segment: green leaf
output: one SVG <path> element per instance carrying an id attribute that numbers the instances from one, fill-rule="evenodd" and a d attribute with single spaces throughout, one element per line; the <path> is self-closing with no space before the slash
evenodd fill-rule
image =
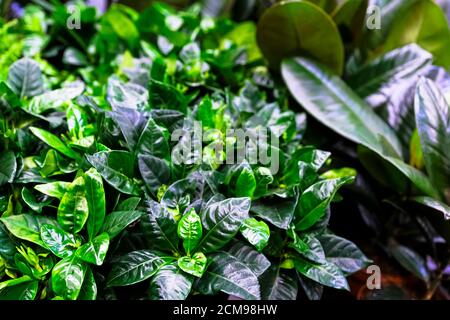
<path id="1" fill-rule="evenodd" d="M 78 300 L 96 300 L 97 296 L 97 286 L 92 270 L 88 266 L 85 276 L 80 292 L 78 296 Z"/>
<path id="2" fill-rule="evenodd" d="M 14 256 L 16 252 L 16 244 L 10 236 L 5 227 L 3 224 L 0 224 L 0 243 L 2 244 L 0 247 L 0 258 L 2 258 L 7 261 L 12 261 L 14 260 Z"/>
<path id="3" fill-rule="evenodd" d="M 54 197 L 61 200 L 66 192 L 70 189 L 70 184 L 71 183 L 67 182 L 57 181 L 59 182 L 55 182 L 44 184 L 42 184 L 34 186 L 34 190 L 35 189 L 40 192 L 51 197 Z"/>
<path id="4" fill-rule="evenodd" d="M 20 239 L 29 241 L 34 243 L 46 249 L 46 247 L 40 236 L 40 230 L 43 224 L 57 225 L 57 222 L 55 220 L 48 217 L 25 214 L 15 215 L 7 217 L 0 218 L 0 220 L 12 234 L 16 237 Z"/>
<path id="5" fill-rule="evenodd" d="M 194 208 L 191 208 L 180 220 L 178 223 L 177 232 L 179 238 L 183 240 L 183 246 L 188 256 L 192 250 L 197 246 L 202 236 L 202 225 L 201 221 L 200 216 L 196 213 Z"/>
<path id="6" fill-rule="evenodd" d="M 129 108 L 119 107 L 109 114 L 113 120 L 117 123 L 127 143 L 128 147 L 130 151 L 134 151 L 146 122 L 144 115 L 140 112 L 134 109 Z"/>
<path id="7" fill-rule="evenodd" d="M 38 128 L 34 127 L 30 127 L 31 132 L 37 137 L 45 143 L 59 152 L 68 157 L 72 159 L 76 160 L 80 159 L 79 155 L 67 146 L 55 135 L 45 130 Z"/>
<path id="8" fill-rule="evenodd" d="M 337 266 L 330 262 L 325 263 L 320 265 L 314 264 L 303 259 L 299 257 L 294 259 L 294 265 L 296 270 L 303 275 L 310 279 L 332 288 L 350 290 L 346 279 L 344 275 Z"/>
<path id="9" fill-rule="evenodd" d="M 259 277 L 261 275 L 268 269 L 271 263 L 263 254 L 255 250 L 250 246 L 240 241 L 235 241 L 233 245 L 227 250 L 227 253 L 235 257 L 239 261 L 243 262 L 255 275 Z"/>
<path id="10" fill-rule="evenodd" d="M 291 58 L 283 61 L 282 70 L 283 79 L 294 98 L 310 113 L 319 121 L 353 142 L 364 145 L 379 153 L 394 157 L 401 158 L 402 150 L 401 144 L 392 129 L 359 97 L 338 77 L 326 67 L 305 58 Z M 383 137 L 389 147 L 387 151 L 379 137 Z"/>
<path id="11" fill-rule="evenodd" d="M 45 224 L 40 227 L 40 235 L 45 247 L 58 257 L 62 258 L 66 258 L 72 255 L 75 251 L 79 243 L 75 237 L 75 236 L 69 233 L 54 225 Z"/>
<path id="12" fill-rule="evenodd" d="M 8 78 L 7 82 L 10 88 L 22 99 L 26 97 L 30 98 L 34 96 L 38 95 L 42 93 L 44 89 L 43 83 L 43 79 L 40 68 L 37 62 L 31 59 L 27 58 L 22 58 L 11 65 L 11 66 L 8 72 Z"/>
<path id="13" fill-rule="evenodd" d="M 25 186 L 23 189 L 22 187 L 21 195 L 24 202 L 34 211 L 41 213 L 43 208 L 49 205 L 51 201 L 52 200 L 42 201 L 38 201 L 32 193 L 33 192 L 29 191 Z"/>
<path id="14" fill-rule="evenodd" d="M 123 201 L 117 206 L 117 210 L 116 211 L 135 211 L 141 201 L 141 198 L 139 197 L 131 197 Z"/>
<path id="15" fill-rule="evenodd" d="M 83 177 L 77 177 L 70 186 L 69 189 L 62 198 L 57 211 L 57 218 L 58 222 L 64 230 L 72 233 L 76 233 L 80 232 L 88 219 L 89 211 L 85 189 L 85 181 Z"/>
<path id="16" fill-rule="evenodd" d="M 254 245 L 258 251 L 262 251 L 267 244 L 269 240 L 270 234 L 270 230 L 268 226 L 265 222 L 256 220 L 255 218 L 249 218 L 244 220 L 240 228 L 240 231 L 244 237 L 248 240 L 250 244 Z"/>
<path id="17" fill-rule="evenodd" d="M 137 144 L 137 153 L 144 155 L 152 155 L 159 158 L 166 159 L 170 156 L 170 152 L 168 140 L 168 131 L 164 128 L 156 124 L 152 118 L 149 119 L 141 135 Z"/>
<path id="18" fill-rule="evenodd" d="M 179 268 L 183 270 L 185 272 L 196 277 L 201 278 L 206 269 L 207 260 L 206 256 L 202 253 L 198 252 L 191 256 L 185 256 L 178 259 L 178 264 Z"/>
<path id="19" fill-rule="evenodd" d="M 103 151 L 92 155 L 88 155 L 87 158 L 93 167 L 95 167 L 105 180 L 113 187 L 119 191 L 131 195 L 139 195 L 139 189 L 133 178 L 133 159 L 130 153 L 123 151 Z"/>
<path id="20" fill-rule="evenodd" d="M 157 272 L 150 283 L 150 291 L 149 296 L 150 300 L 185 300 L 188 296 L 191 291 L 192 286 L 193 282 L 193 277 L 184 273 L 174 264 L 168 264 L 161 267 Z"/>
<path id="21" fill-rule="evenodd" d="M 248 214 L 250 208 L 251 202 L 249 198 L 231 198 L 225 200 L 216 202 L 209 205 L 201 214 L 202 224 L 205 230 L 204 236 L 196 249 L 206 253 L 215 251 L 221 248 L 235 236 L 244 220 L 249 217 Z"/>
<path id="22" fill-rule="evenodd" d="M 6 184 L 7 183 L 12 183 L 16 174 L 17 169 L 17 165 L 15 156 L 14 152 L 11 151 L 2 152 L 0 156 L 0 187 Z"/>
<path id="23" fill-rule="evenodd" d="M 296 300 L 298 292 L 298 287 L 296 279 L 287 272 L 278 266 L 274 264 L 261 276 L 259 280 L 261 285 L 261 298 L 264 300 Z"/>
<path id="24" fill-rule="evenodd" d="M 78 248 L 76 252 L 77 257 L 84 261 L 98 266 L 102 265 L 107 253 L 109 246 L 110 241 L 108 233 L 102 233 L 87 243 Z"/>
<path id="25" fill-rule="evenodd" d="M 413 274 L 420 279 L 421 279 L 427 283 L 430 281 L 430 274 L 426 266 L 426 262 L 418 253 L 411 249 L 402 245 L 392 245 L 389 249 L 395 259 L 407 270 Z"/>
<path id="26" fill-rule="evenodd" d="M 290 247 L 297 251 L 300 255 L 314 263 L 322 264 L 326 262 L 324 250 L 321 244 L 317 238 L 311 235 L 307 234 L 303 234 L 299 237 L 294 230 L 288 230 L 288 234 L 293 240 L 293 242 L 289 244 L 289 248 Z"/>
<path id="27" fill-rule="evenodd" d="M 251 212 L 255 214 L 259 217 L 269 222 L 278 228 L 286 230 L 289 226 L 294 216 L 295 209 L 297 205 L 298 199 L 298 195 L 297 197 L 284 199 L 277 197 L 262 199 L 252 202 Z"/>
<path id="28" fill-rule="evenodd" d="M 360 96 L 370 103 L 371 100 L 376 101 L 377 105 L 381 105 L 384 102 L 388 101 L 390 96 L 402 85 L 416 82 L 417 75 L 424 71 L 431 63 L 432 59 L 432 55 L 415 44 L 411 44 L 401 48 L 391 51 L 380 57 L 360 67 L 347 78 L 347 82 L 355 91 Z"/>
<path id="29" fill-rule="evenodd" d="M 36 297 L 38 292 L 39 282 L 37 281 L 32 281 L 29 277 L 25 276 L 29 280 L 10 286 L 0 289 L 0 300 L 34 300 Z M 18 279 L 13 279 L 16 280 Z"/>
<path id="30" fill-rule="evenodd" d="M 244 167 L 240 172 L 236 183 L 236 196 L 239 197 L 252 197 L 255 191 L 256 187 L 256 180 L 254 175 L 252 169 L 248 167 Z"/>
<path id="31" fill-rule="evenodd" d="M 316 183 L 307 189 L 300 198 L 297 209 L 299 214 L 299 221 L 296 225 L 297 230 L 305 230 L 309 228 L 322 218 L 325 213 L 325 211 L 334 197 L 339 188 L 345 184 L 354 180 L 354 177 L 344 177 L 344 178 L 329 180 L 323 180 Z"/>
<path id="32" fill-rule="evenodd" d="M 168 184 L 170 180 L 170 169 L 168 164 L 166 160 L 155 157 L 151 155 L 138 155 L 138 161 L 139 169 L 146 186 L 153 195 L 156 196 L 159 189 L 163 184 Z"/>
<path id="33" fill-rule="evenodd" d="M 344 274 L 348 275 L 356 272 L 368 266 L 372 261 L 367 258 L 363 253 L 355 244 L 350 241 L 332 234 L 327 234 L 321 235 L 318 238 L 325 252 L 327 259 L 335 264 Z"/>
<path id="34" fill-rule="evenodd" d="M 107 215 L 106 216 L 104 223 L 100 231 L 101 233 L 106 232 L 109 234 L 110 240 L 116 236 L 124 229 L 129 225 L 138 220 L 143 214 L 142 212 L 138 211 L 116 211 L 118 212 L 113 212 Z"/>
<path id="35" fill-rule="evenodd" d="M 409 179 L 424 193 L 431 196 L 435 196 L 436 192 L 427 177 L 421 172 L 405 163 L 399 159 L 402 148 L 400 142 L 390 127 L 385 123 L 341 80 L 324 67 L 304 58 L 285 59 L 282 69 L 283 77 L 289 89 L 298 102 L 315 117 L 324 124 L 345 137 L 371 150 L 377 154 L 385 161 Z"/>
<path id="36" fill-rule="evenodd" d="M 415 106 L 416 122 L 418 130 L 426 169 L 431 181 L 441 194 L 448 196 L 448 200 L 450 200 L 450 108 L 445 98 L 436 85 L 430 80 L 422 78 L 419 82 L 416 92 L 415 99 Z"/>
<path id="37" fill-rule="evenodd" d="M 84 82 L 77 81 L 72 83 L 65 87 L 47 92 L 39 95 L 32 98 L 29 103 L 26 107 L 26 110 L 34 114 L 40 115 L 49 110 L 52 109 L 60 111 L 65 111 L 66 103 L 76 98 L 82 94 L 85 88 Z"/>
<path id="38" fill-rule="evenodd" d="M 343 70 L 344 58 L 344 47 L 338 30 L 335 24 L 327 14 L 315 5 L 305 1 L 291 1 L 278 3 L 266 10 L 258 22 L 257 35 L 258 44 L 263 54 L 269 60 L 271 67 L 278 68 L 282 60 L 290 56 L 297 55 L 306 54 L 327 65 L 337 73 L 341 74 Z"/>
<path id="39" fill-rule="evenodd" d="M 171 212 L 168 211 L 165 207 L 154 201 L 150 201 L 149 204 L 148 214 L 144 214 L 142 218 L 141 225 L 142 230 L 145 237 L 152 248 L 159 250 L 176 252 L 178 251 L 178 247 L 177 224 Z"/>
<path id="40" fill-rule="evenodd" d="M 139 42 L 139 33 L 134 23 L 127 15 L 125 11 L 121 9 L 120 5 L 115 4 L 106 13 L 103 18 L 110 24 L 114 31 L 122 40 L 126 41 L 131 49 L 137 49 Z"/>
<path id="41" fill-rule="evenodd" d="M 233 295 L 246 300 L 260 300 L 260 288 L 257 276 L 255 274 L 249 267 L 235 257 L 225 252 L 221 252 L 210 256 L 211 262 L 206 272 L 198 283 L 197 290 L 202 294 L 216 294 L 220 291 Z"/>
<path id="42" fill-rule="evenodd" d="M 87 269 L 87 265 L 76 257 L 74 254 L 70 257 L 65 258 L 57 263 L 54 267 L 52 271 L 51 281 L 54 294 L 68 300 L 76 300 L 80 292 L 85 276 Z"/>
<path id="43" fill-rule="evenodd" d="M 155 251 L 147 250 L 140 250 L 138 251 L 134 251 L 122 256 L 113 263 L 111 271 L 108 276 L 107 285 L 108 287 L 117 286 L 126 286 L 141 282 L 153 276 L 158 270 L 158 269 L 174 260 L 175 258 L 163 255 Z"/>
<path id="44" fill-rule="evenodd" d="M 105 194 L 103 186 L 102 178 L 98 171 L 91 167 L 84 175 L 85 187 L 85 194 L 88 206 L 89 215 L 87 222 L 87 230 L 89 239 L 93 239 L 97 235 L 103 224 L 105 218 L 106 210 Z"/>

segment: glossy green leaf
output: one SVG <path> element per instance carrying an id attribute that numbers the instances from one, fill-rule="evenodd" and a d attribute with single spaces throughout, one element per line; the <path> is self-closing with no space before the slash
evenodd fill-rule
<path id="1" fill-rule="evenodd" d="M 2 186 L 6 184 L 7 183 L 12 183 L 15 177 L 15 176 L 17 169 L 17 165 L 15 156 L 14 152 L 10 151 L 2 152 L 0 156 L 0 186 Z"/>
<path id="2" fill-rule="evenodd" d="M 185 273 L 174 264 L 167 264 L 160 268 L 150 282 L 150 289 L 149 296 L 150 300 L 185 300 L 191 291 L 193 283 L 193 277 Z"/>
<path id="3" fill-rule="evenodd" d="M 275 4 L 263 14 L 258 23 L 257 35 L 258 43 L 262 52 L 273 67 L 278 68 L 283 59 L 295 55 L 306 55 L 311 56 L 325 64 L 326 64 L 338 74 L 342 73 L 344 60 L 344 47 L 338 30 L 335 24 L 327 14 L 321 10 L 316 5 L 303 1 L 290 1 Z"/>
<path id="4" fill-rule="evenodd" d="M 321 244 L 317 238 L 311 235 L 307 234 L 303 234 L 299 236 L 294 230 L 289 230 L 288 235 L 294 240 L 288 246 L 296 251 L 305 258 L 314 263 L 322 264 L 326 262 L 325 257 L 325 253 L 323 248 Z"/>
<path id="5" fill-rule="evenodd" d="M 105 232 L 92 239 L 92 240 L 78 248 L 76 252 L 77 257 L 86 262 L 100 266 L 102 265 L 107 253 L 109 246 L 110 241 L 108 233 Z"/>
<path id="6" fill-rule="evenodd" d="M 45 143 L 59 152 L 68 157 L 76 160 L 80 158 L 78 154 L 61 141 L 57 136 L 45 130 L 35 127 L 30 127 L 31 132 L 37 137 Z"/>
<path id="7" fill-rule="evenodd" d="M 415 106 L 416 122 L 420 139 L 425 165 L 428 175 L 441 194 L 446 195 L 450 200 L 450 107 L 445 98 L 436 85 L 430 80 L 422 78 L 419 82 L 416 93 L 415 100 Z"/>
<path id="8" fill-rule="evenodd" d="M 260 288 L 257 276 L 241 261 L 225 252 L 221 252 L 210 257 L 211 261 L 210 265 L 197 286 L 198 291 L 203 294 L 216 294 L 220 291 L 248 300 L 260 300 Z"/>
<path id="9" fill-rule="evenodd" d="M 11 65 L 8 74 L 8 78 L 7 82 L 10 88 L 22 99 L 26 97 L 30 98 L 34 96 L 38 95 L 42 93 L 44 89 L 43 79 L 42 75 L 41 70 L 37 62 L 31 59 L 27 58 L 22 58 Z"/>
<path id="10" fill-rule="evenodd" d="M 144 114 L 134 109 L 128 108 L 116 108 L 113 112 L 109 113 L 112 118 L 118 125 L 127 143 L 129 150 L 131 151 L 135 150 L 137 144 L 143 129 L 145 125 L 145 119 Z"/>
<path id="11" fill-rule="evenodd" d="M 102 233 L 106 231 L 111 239 L 116 236 L 129 225 L 138 220 L 144 214 L 139 211 L 116 211 L 118 212 L 113 212 L 107 215 L 106 216 L 104 223 L 100 231 Z"/>
<path id="12" fill-rule="evenodd" d="M 168 184 L 170 177 L 170 168 L 166 160 L 150 155 L 138 155 L 138 161 L 139 169 L 146 186 L 153 195 L 156 195 L 159 188 L 164 184 Z"/>
<path id="13" fill-rule="evenodd" d="M 52 272 L 51 280 L 53 292 L 57 295 L 62 297 L 67 300 L 76 300 L 80 292 L 85 276 L 87 269 L 87 265 L 76 257 L 74 254 L 70 257 L 65 258 L 57 263 L 53 269 Z"/>
<path id="14" fill-rule="evenodd" d="M 298 197 L 285 199 L 274 197 L 271 199 L 263 199 L 252 202 L 251 212 L 255 213 L 259 217 L 269 222 L 279 228 L 287 230 L 293 218 L 296 206 L 298 201 Z"/>
<path id="15" fill-rule="evenodd" d="M 42 201 L 38 201 L 31 191 L 24 187 L 21 192 L 22 200 L 34 211 L 41 213 L 44 207 L 48 206 L 50 204 L 51 200 Z"/>
<path id="16" fill-rule="evenodd" d="M 2 258 L 7 261 L 12 261 L 16 252 L 16 244 L 11 237 L 3 224 L 0 224 L 0 243 L 2 244 L 0 247 L 0 258 Z"/>
<path id="17" fill-rule="evenodd" d="M 179 238 L 183 240 L 183 245 L 185 252 L 189 255 L 192 250 L 197 246 L 202 236 L 203 231 L 200 216 L 196 213 L 194 208 L 191 208 L 181 219 L 178 223 L 177 232 Z"/>
<path id="18" fill-rule="evenodd" d="M 141 227 L 146 238 L 151 246 L 158 250 L 177 252 L 178 251 L 178 247 L 177 224 L 171 212 L 156 202 L 150 200 L 149 205 L 148 214 L 144 214 L 141 220 Z"/>
<path id="19" fill-rule="evenodd" d="M 321 122 L 345 137 L 357 143 L 363 144 L 380 153 L 391 151 L 388 156 L 400 157 L 402 153 L 401 145 L 392 129 L 377 116 L 373 110 L 340 79 L 326 67 L 305 58 L 293 58 L 284 60 L 282 67 L 282 73 L 285 83 L 296 100 L 310 113 Z M 386 151 L 379 137 L 384 137 L 390 148 Z"/>
<path id="20" fill-rule="evenodd" d="M 325 214 L 325 210 L 333 199 L 336 193 L 341 186 L 354 180 L 353 176 L 344 178 L 329 180 L 323 180 L 318 182 L 307 189 L 302 195 L 299 200 L 297 210 L 299 214 L 299 221 L 296 225 L 297 230 L 306 230 L 315 224 Z"/>
<path id="21" fill-rule="evenodd" d="M 133 160 L 130 153 L 122 151 L 103 151 L 95 154 L 91 156 L 87 156 L 88 161 L 92 164 L 107 182 L 116 189 L 126 194 L 135 195 L 139 195 L 139 190 L 137 185 L 133 179 Z"/>
<path id="22" fill-rule="evenodd" d="M 155 251 L 147 250 L 141 250 L 137 251 L 134 251 L 122 256 L 112 264 L 112 269 L 108 276 L 107 285 L 110 286 L 126 286 L 141 282 L 153 276 L 158 270 L 158 269 L 174 260 L 174 258 L 163 255 Z"/>
<path id="23" fill-rule="evenodd" d="M 249 217 L 248 214 L 251 204 L 249 198 L 232 198 L 210 204 L 201 214 L 202 224 L 205 230 L 204 235 L 197 248 L 197 250 L 207 253 L 220 249 L 234 237 L 238 231 L 243 221 Z"/>
<path id="24" fill-rule="evenodd" d="M 170 154 L 169 150 L 168 137 L 168 133 L 166 129 L 160 126 L 159 127 L 151 117 L 149 119 L 138 141 L 137 146 L 137 153 L 144 155 L 152 155 L 159 158 L 168 158 Z"/>
<path id="25" fill-rule="evenodd" d="M 33 281 L 28 277 L 27 281 L 23 282 L 10 286 L 0 289 L 0 300 L 35 300 L 36 296 L 37 296 L 39 283 L 38 281 Z"/>
<path id="26" fill-rule="evenodd" d="M 89 210 L 86 196 L 85 181 L 83 177 L 79 177 L 70 185 L 69 189 L 62 198 L 58 208 L 57 217 L 58 222 L 64 230 L 74 233 L 80 232 L 83 228 L 88 218 Z"/>
<path id="27" fill-rule="evenodd" d="M 346 279 L 344 275 L 337 266 L 330 262 L 325 263 L 320 265 L 314 264 L 298 257 L 294 259 L 294 265 L 296 270 L 303 275 L 310 279 L 332 288 L 350 290 Z"/>
<path id="28" fill-rule="evenodd" d="M 427 66 L 429 66 L 432 60 L 432 55 L 415 44 L 411 44 L 391 51 L 359 68 L 347 78 L 347 82 L 355 91 L 361 97 L 371 104 L 376 106 L 386 102 L 389 98 L 400 86 L 414 82 L 418 74 L 424 71 Z"/>
<path id="29" fill-rule="evenodd" d="M 35 189 L 40 192 L 51 197 L 54 197 L 61 200 L 66 192 L 68 191 L 70 187 L 70 183 L 66 182 L 58 181 L 59 182 L 55 182 L 44 184 L 42 184 L 34 186 L 34 190 Z"/>
<path id="30" fill-rule="evenodd" d="M 236 182 L 236 196 L 239 197 L 252 197 L 255 191 L 256 187 L 256 180 L 253 172 L 251 168 L 247 167 L 244 167 L 240 172 Z"/>
<path id="31" fill-rule="evenodd" d="M 262 251 L 267 244 L 269 240 L 270 234 L 270 230 L 268 226 L 265 222 L 256 220 L 255 218 L 249 218 L 244 220 L 240 228 L 240 232 L 247 240 L 251 244 L 259 251 Z"/>
<path id="32" fill-rule="evenodd" d="M 258 277 L 262 275 L 269 267 L 271 263 L 266 257 L 265 255 L 255 250 L 250 246 L 240 241 L 235 241 L 231 247 L 227 251 L 227 253 L 233 256 L 238 260 L 242 262 Z"/>
<path id="33" fill-rule="evenodd" d="M 345 137 L 372 150 L 393 166 L 416 185 L 425 194 L 434 196 L 436 193 L 426 176 L 419 171 L 399 159 L 402 148 L 398 139 L 388 125 L 381 120 L 363 101 L 336 76 L 325 67 L 304 58 L 285 59 L 282 69 L 283 78 L 296 100 L 315 117 L 324 124 Z"/>
<path id="34" fill-rule="evenodd" d="M 92 270 L 88 266 L 85 276 L 80 292 L 78 296 L 78 300 L 96 300 L 98 291 L 97 285 Z"/>
<path id="35" fill-rule="evenodd" d="M 261 276 L 259 280 L 261 285 L 261 298 L 264 300 L 296 300 L 298 292 L 298 287 L 296 279 L 287 272 L 278 266 L 274 264 Z"/>
<path id="36" fill-rule="evenodd" d="M 201 278 L 206 269 L 207 260 L 206 256 L 202 253 L 198 252 L 191 256 L 185 256 L 178 259 L 178 267 L 185 272 L 196 277 L 197 277 Z"/>
<path id="37" fill-rule="evenodd" d="M 62 258 L 66 258 L 72 255 L 80 244 L 80 241 L 75 238 L 75 236 L 54 225 L 45 224 L 40 227 L 40 235 L 45 247 L 58 257 Z"/>
<path id="38" fill-rule="evenodd" d="M 12 234 L 16 237 L 20 239 L 29 241 L 34 243 L 40 246 L 45 248 L 45 245 L 41 239 L 40 234 L 40 229 L 44 224 L 57 225 L 56 221 L 48 217 L 42 216 L 33 215 L 25 214 L 15 215 L 7 217 L 0 218 L 0 220 Z"/>
<path id="39" fill-rule="evenodd" d="M 102 178 L 98 171 L 92 168 L 86 172 L 84 176 L 85 186 L 85 195 L 87 202 L 89 213 L 87 224 L 86 228 L 88 233 L 89 239 L 93 239 L 97 235 L 103 224 L 105 218 L 106 210 L 105 192 L 103 186 Z"/>
<path id="40" fill-rule="evenodd" d="M 326 254 L 327 259 L 335 264 L 345 274 L 351 274 L 356 272 L 368 266 L 371 262 L 355 244 L 350 241 L 335 235 L 327 234 L 318 237 Z"/>

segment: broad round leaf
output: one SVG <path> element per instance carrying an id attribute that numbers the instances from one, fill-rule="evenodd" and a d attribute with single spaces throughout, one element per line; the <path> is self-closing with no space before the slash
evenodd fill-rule
<path id="1" fill-rule="evenodd" d="M 289 1 L 276 4 L 266 11 L 260 19 L 258 24 L 257 33 L 257 37 L 258 43 L 264 55 L 269 61 L 271 66 L 275 68 L 279 68 L 281 62 L 284 58 L 301 55 L 310 56 L 327 65 L 338 74 L 342 74 L 344 59 L 344 47 L 338 30 L 335 24 L 327 14 L 315 5 L 305 1 Z"/>
<path id="2" fill-rule="evenodd" d="M 8 74 L 8 79 L 7 81 L 10 88 L 22 99 L 26 97 L 30 98 L 34 96 L 38 95 L 42 93 L 44 88 L 43 83 L 43 79 L 40 68 L 37 62 L 31 59 L 27 58 L 22 58 L 11 65 Z"/>

